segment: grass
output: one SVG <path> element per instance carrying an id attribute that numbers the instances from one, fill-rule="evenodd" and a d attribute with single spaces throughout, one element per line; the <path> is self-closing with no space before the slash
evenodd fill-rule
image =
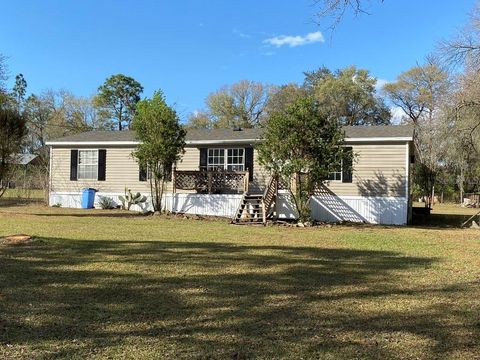
<path id="1" fill-rule="evenodd" d="M 29 189 L 17 188 L 15 189 L 7 189 L 4 195 L 2 200 L 7 199 L 20 199 L 37 200 L 41 200 L 44 198 L 45 194 L 44 190 L 38 189 Z"/>
<path id="2" fill-rule="evenodd" d="M 416 359 L 479 359 L 480 349 L 480 234 L 479 230 L 426 227 L 337 226 L 313 228 L 257 227 L 233 226 L 224 221 L 201 221 L 193 219 L 146 217 L 115 211 L 60 209 L 32 205 L 18 206 L 7 204 L 0 208 L 0 236 L 17 233 L 33 234 L 35 241 L 25 246 L 0 245 L 0 358 L 63 358 L 74 359 L 97 358 L 229 358 Z"/>

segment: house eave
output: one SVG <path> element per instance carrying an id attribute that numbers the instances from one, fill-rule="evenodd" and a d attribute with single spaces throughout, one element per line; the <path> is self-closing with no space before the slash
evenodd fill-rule
<path id="1" fill-rule="evenodd" d="M 406 141 L 413 141 L 413 137 L 363 137 L 364 138 L 360 137 L 356 138 L 345 138 L 345 142 L 387 142 Z"/>
<path id="2" fill-rule="evenodd" d="M 121 146 L 130 145 L 135 146 L 141 143 L 138 141 L 48 141 L 45 145 L 52 146 Z M 237 139 L 215 140 L 187 140 L 185 145 L 217 145 L 240 144 L 253 144 L 262 142 L 262 139 Z M 413 137 L 359 137 L 357 138 L 345 138 L 345 142 L 385 142 L 408 141 L 413 141 Z"/>
<path id="3" fill-rule="evenodd" d="M 51 146 L 104 146 L 125 145 L 137 145 L 141 143 L 137 141 L 48 141 L 47 140 L 46 145 Z"/>

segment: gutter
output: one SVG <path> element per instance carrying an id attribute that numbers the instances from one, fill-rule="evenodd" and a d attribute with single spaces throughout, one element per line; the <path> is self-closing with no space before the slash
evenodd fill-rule
<path id="1" fill-rule="evenodd" d="M 48 141 L 45 145 L 52 146 L 93 146 L 132 145 L 136 146 L 142 142 L 136 141 Z M 263 139 L 237 139 L 215 140 L 187 140 L 185 145 L 212 145 L 235 144 L 248 144 L 261 142 Z M 406 141 L 413 141 L 413 137 L 360 137 L 358 138 L 345 138 L 345 142 L 383 142 Z"/>

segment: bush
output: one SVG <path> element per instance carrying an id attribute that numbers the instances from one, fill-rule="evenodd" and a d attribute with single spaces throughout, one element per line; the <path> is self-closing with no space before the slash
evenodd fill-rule
<path id="1" fill-rule="evenodd" d="M 116 204 L 114 200 L 110 197 L 105 196 L 101 196 L 99 202 L 98 201 L 99 206 L 103 209 L 114 209 L 116 208 Z"/>

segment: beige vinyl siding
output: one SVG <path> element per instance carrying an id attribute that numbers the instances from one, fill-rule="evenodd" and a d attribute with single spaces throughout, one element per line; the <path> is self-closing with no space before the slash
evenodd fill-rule
<path id="1" fill-rule="evenodd" d="M 342 196 L 406 196 L 406 181 L 407 143 L 363 143 L 361 144 L 350 144 L 356 157 L 353 167 L 353 183 L 343 183 L 340 181 L 331 181 L 327 182 L 327 186 L 335 195 Z"/>
<path id="2" fill-rule="evenodd" d="M 259 159 L 259 154 L 257 149 L 254 149 L 254 168 L 253 181 L 248 185 L 252 192 L 264 192 L 265 188 L 268 183 L 270 175 L 268 171 L 260 164 Z"/>
<path id="3" fill-rule="evenodd" d="M 349 183 L 331 181 L 326 185 L 335 195 L 342 196 L 405 196 L 405 172 L 407 149 L 406 143 L 360 143 L 351 145 L 358 156 L 354 165 L 353 182 Z M 137 162 L 131 155 L 133 147 L 110 146 L 101 148 L 107 150 L 106 161 L 106 181 L 87 180 L 70 181 L 70 149 L 81 149 L 81 147 L 70 148 L 62 147 L 53 147 L 51 157 L 51 192 L 79 192 L 86 187 L 92 187 L 102 192 L 123 193 L 126 186 L 136 192 L 149 193 L 149 182 L 139 182 L 139 170 Z M 249 186 L 251 192 L 263 192 L 270 176 L 258 160 L 258 151 L 254 149 L 254 179 Z M 177 165 L 177 170 L 199 170 L 200 148 L 186 147 L 182 159 Z M 244 145 L 233 145 L 221 147 L 244 147 Z M 166 191 L 171 191 L 172 187 L 170 182 Z M 88 150 L 92 147 L 83 147 Z"/>
<path id="4" fill-rule="evenodd" d="M 178 170 L 199 170 L 200 152 L 199 148 L 191 147 L 186 147 L 185 149 L 185 153 L 183 154 L 182 159 L 178 162 L 176 166 Z"/>
<path id="5" fill-rule="evenodd" d="M 337 196 L 394 196 L 403 197 L 406 193 L 406 180 L 407 180 L 405 168 L 407 159 L 407 144 L 403 143 L 349 143 L 348 145 L 352 147 L 356 157 L 353 167 L 353 179 L 352 183 L 343 183 L 340 181 L 330 181 L 326 183 L 328 189 Z M 258 151 L 254 150 L 254 182 L 250 184 L 250 188 L 254 191 L 263 191 L 269 179 L 269 172 L 258 162 Z"/>
<path id="6" fill-rule="evenodd" d="M 84 147 L 67 148 L 57 147 L 53 147 L 51 158 L 52 163 L 51 172 L 51 182 L 52 192 L 80 192 L 83 188 L 90 187 L 94 188 L 102 192 L 123 193 L 126 187 L 135 192 L 150 193 L 149 181 L 139 181 L 139 169 L 138 164 L 131 154 L 135 148 L 132 147 L 123 147 L 117 146 L 113 147 L 101 147 L 106 150 L 106 181 L 90 180 L 84 180 L 70 181 L 70 153 L 72 149 L 92 149 L 96 150 L 98 148 Z M 198 170 L 199 164 L 199 148 L 185 148 L 185 152 L 181 160 L 177 165 L 177 170 Z M 172 191 L 172 183 L 167 183 L 167 191 Z"/>
<path id="7" fill-rule="evenodd" d="M 133 191 L 145 192 L 149 191 L 149 187 L 148 182 L 143 182 L 139 181 L 139 168 L 137 162 L 132 158 L 131 154 L 134 148 L 116 147 L 101 147 L 106 150 L 106 181 L 90 180 L 84 180 L 70 181 L 70 155 L 72 149 L 96 149 L 98 148 L 87 147 L 65 148 L 53 147 L 51 157 L 51 186 L 53 192 L 78 192 L 87 187 L 91 187 L 103 192 L 123 193 L 126 186 Z"/>

